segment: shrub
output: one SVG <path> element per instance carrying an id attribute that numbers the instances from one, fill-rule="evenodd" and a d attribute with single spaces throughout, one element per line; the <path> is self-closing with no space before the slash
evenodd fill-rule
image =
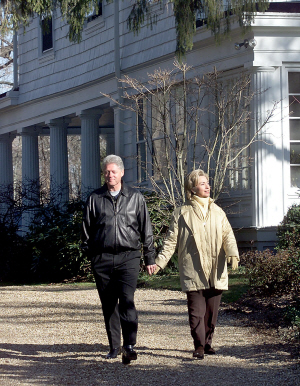
<path id="1" fill-rule="evenodd" d="M 18 233 L 18 228 L 17 224 L 12 224 L 6 225 L 0 222 L 0 246 L 1 244 L 0 263 L 1 268 L 0 271 L 0 281 L 24 283 L 30 280 L 31 276 L 30 265 L 31 261 L 31 257 L 25 240 Z"/>
<path id="2" fill-rule="evenodd" d="M 294 299 L 295 304 L 287 307 L 285 313 L 284 317 L 286 322 L 288 323 L 288 325 L 292 326 L 292 330 L 290 332 L 289 336 L 292 341 L 296 341 L 300 342 L 300 299 L 299 297 Z"/>
<path id="3" fill-rule="evenodd" d="M 281 223 L 279 224 L 277 232 L 278 239 L 277 250 L 284 249 L 288 249 L 290 246 L 300 248 L 300 205 L 294 204 L 289 208 L 287 213 L 284 217 Z"/>
<path id="4" fill-rule="evenodd" d="M 152 225 L 154 238 L 154 245 L 157 252 L 162 248 L 163 242 L 166 235 L 173 210 L 173 207 L 170 207 L 169 203 L 163 199 L 159 197 L 156 193 L 152 193 L 144 192 L 143 194 L 146 201 L 147 206 Z"/>
<path id="5" fill-rule="evenodd" d="M 0 257 L 0 282 L 26 282 L 30 275 L 30 258 L 25 240 L 19 235 L 19 224 L 21 219 L 22 213 L 20 202 L 20 200 L 14 198 L 12 194 L 12 186 L 6 186 L 0 185 L 0 244 L 1 248 Z"/>
<path id="6" fill-rule="evenodd" d="M 22 211 L 27 209 L 21 205 L 17 206 L 12 203 L 9 213 L 10 222 L 0 217 L 0 237 L 1 247 L 0 262 L 1 266 L 0 275 L 0 281 L 12 281 L 21 283 L 38 282 L 58 282 L 66 280 L 93 280 L 89 261 L 80 248 L 81 225 L 82 221 L 83 202 L 79 200 L 68 203 L 63 207 L 48 201 L 33 208 L 35 216 L 28 233 L 25 237 L 18 236 L 18 224 Z M 168 203 L 154 194 L 145 194 L 146 199 L 153 227 L 154 237 L 154 243 L 157 253 L 161 249 L 167 232 L 173 209 Z M 168 271 L 178 271 L 177 256 L 174 255 L 168 267 Z"/>
<path id="7" fill-rule="evenodd" d="M 244 263 L 247 269 L 247 273 L 249 277 L 250 284 L 253 290 L 264 295 L 278 295 L 292 293 L 297 293 L 300 289 L 300 205 L 294 205 L 291 206 L 278 227 L 277 233 L 278 239 L 278 243 L 275 249 L 275 253 L 268 250 L 261 252 L 250 251 L 242 255 L 241 259 Z"/>
<path id="8" fill-rule="evenodd" d="M 154 238 L 154 244 L 156 251 L 157 255 L 162 248 L 163 243 L 166 236 L 173 211 L 174 207 L 170 206 L 169 202 L 160 197 L 155 193 L 143 192 L 147 205 L 152 225 Z M 169 263 L 167 268 L 163 272 L 164 274 L 172 272 L 178 272 L 178 261 L 177 254 L 174 254 L 171 259 Z"/>
<path id="9" fill-rule="evenodd" d="M 281 250 L 274 254 L 273 252 L 266 250 L 262 252 L 252 251 L 245 253 L 242 258 L 245 262 L 246 272 L 249 278 L 249 282 L 251 287 L 256 293 L 269 296 L 274 295 L 280 295 L 286 293 L 295 293 L 300 290 L 300 254 L 297 248 L 292 247 L 288 250 Z"/>
<path id="10" fill-rule="evenodd" d="M 27 239 L 28 246 L 32 249 L 32 269 L 35 280 L 42 281 L 50 281 L 57 282 L 79 276 L 85 271 L 85 276 L 88 272 L 87 271 L 88 262 L 80 247 L 80 241 L 82 217 L 82 201 L 75 203 L 70 203 L 64 208 L 52 205 L 45 208 L 41 208 L 37 214 L 28 234 Z"/>

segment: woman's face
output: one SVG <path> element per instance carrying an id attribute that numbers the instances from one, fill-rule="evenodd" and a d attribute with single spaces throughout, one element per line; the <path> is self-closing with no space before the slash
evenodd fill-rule
<path id="1" fill-rule="evenodd" d="M 192 188 L 192 191 L 198 196 L 204 198 L 206 198 L 210 196 L 210 186 L 208 181 L 206 177 L 204 176 L 199 176 L 198 183 L 195 187 Z"/>

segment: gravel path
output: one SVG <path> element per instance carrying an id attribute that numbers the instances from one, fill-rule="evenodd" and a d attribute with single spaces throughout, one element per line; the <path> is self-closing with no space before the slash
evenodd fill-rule
<path id="1" fill-rule="evenodd" d="M 293 386 L 300 385 L 300 367 L 296 360 L 291 358 L 286 345 L 278 343 L 270 336 L 259 334 L 253 329 L 243 326 L 235 316 L 221 311 L 215 336 L 214 347 L 218 353 L 214 356 L 207 356 L 202 360 L 192 360 L 192 344 L 188 324 L 185 295 L 180 292 L 164 290 L 158 291 L 139 288 L 136 293 L 136 305 L 139 312 L 139 328 L 137 348 L 139 359 L 128 365 L 123 365 L 120 358 L 109 361 L 105 359 L 108 348 L 102 314 L 96 290 L 90 286 L 66 285 L 54 285 L 52 286 L 38 286 L 0 287 L 1 320 L 0 347 L 0 386 L 21 385 L 35 386 L 44 385 L 62 386 L 69 385 L 93 386 L 100 385 L 122 386 L 159 385 L 216 385 L 225 386 L 240 385 L 271 386 L 276 385 Z"/>

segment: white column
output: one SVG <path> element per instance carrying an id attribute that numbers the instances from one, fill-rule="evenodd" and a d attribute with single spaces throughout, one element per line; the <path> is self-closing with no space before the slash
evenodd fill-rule
<path id="1" fill-rule="evenodd" d="M 14 31 L 13 40 L 13 59 L 14 57 L 13 66 L 13 90 L 15 91 L 17 90 L 19 86 L 18 71 L 18 34 L 17 30 Z"/>
<path id="2" fill-rule="evenodd" d="M 271 172 L 272 166 L 271 169 L 267 168 L 267 163 L 272 150 L 269 126 L 269 124 L 260 131 L 257 137 L 257 140 L 252 147 L 253 165 L 253 179 L 252 183 L 253 187 L 252 203 L 253 211 L 253 219 L 252 224 L 258 228 L 268 226 L 268 218 L 270 207 L 267 200 L 271 200 L 270 191 L 271 186 L 268 182 L 269 179 L 267 174 Z M 267 112 L 271 110 L 273 103 L 272 92 L 270 91 L 272 86 L 272 75 L 275 71 L 275 67 L 258 67 L 253 69 L 252 86 L 253 91 L 256 92 L 253 102 L 252 111 L 254 112 L 253 129 L 254 134 L 266 120 Z M 278 183 L 281 184 L 280 176 L 278 172 Z M 272 163 L 276 168 L 276 164 Z"/>
<path id="3" fill-rule="evenodd" d="M 2 187 L 6 186 L 6 187 L 13 184 L 13 174 L 12 151 L 12 142 L 15 137 L 15 136 L 8 134 L 3 134 L 5 135 L 0 135 L 0 186 Z"/>
<path id="4" fill-rule="evenodd" d="M 38 141 L 38 131 L 34 128 L 23 128 L 21 132 L 22 140 L 22 179 L 23 185 L 27 181 L 39 181 L 39 164 Z"/>
<path id="5" fill-rule="evenodd" d="M 29 226 L 34 216 L 34 212 L 40 202 L 39 191 L 40 187 L 39 182 L 39 164 L 38 141 L 38 131 L 33 127 L 29 127 L 21 129 L 22 143 L 22 193 L 23 197 L 22 202 L 24 210 L 22 214 L 22 228 L 23 232 L 27 232 Z"/>
<path id="6" fill-rule="evenodd" d="M 12 142 L 15 136 L 10 134 L 0 135 L 0 190 L 1 194 L 0 205 L 0 211 L 2 215 L 10 205 L 10 201 L 13 197 L 13 173 L 12 150 Z"/>
<path id="7" fill-rule="evenodd" d="M 55 203 L 65 203 L 69 201 L 69 189 L 68 166 L 67 134 L 67 129 L 70 119 L 68 118 L 59 118 L 51 120 L 48 124 L 50 128 L 50 179 L 51 177 L 50 186 L 51 196 Z"/>
<path id="8" fill-rule="evenodd" d="M 96 109 L 91 110 L 85 110 L 80 114 L 81 122 L 81 162 L 82 184 L 82 196 L 84 200 L 88 194 L 95 189 L 99 188 L 101 185 L 101 176 L 100 155 L 99 132 L 99 120 L 101 116 L 102 110 Z"/>

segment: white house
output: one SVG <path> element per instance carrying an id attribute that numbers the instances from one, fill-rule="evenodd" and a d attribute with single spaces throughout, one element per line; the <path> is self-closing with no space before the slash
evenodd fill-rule
<path id="1" fill-rule="evenodd" d="M 162 9 L 157 3 L 152 5 L 158 16 L 157 24 L 151 29 L 144 26 L 137 37 L 128 30 L 126 21 L 130 11 L 129 2 L 115 0 L 112 4 L 103 2 L 101 15 L 87 19 L 81 43 L 70 43 L 67 37 L 68 27 L 57 11 L 53 13 L 51 34 L 42 35 L 40 18 L 34 16 L 25 32 L 20 29 L 14 49 L 15 66 L 14 71 L 14 89 L 0 96 L 0 185 L 13 183 L 12 142 L 16 136 L 22 136 L 22 172 L 23 180 L 39 178 L 38 135 L 50 135 L 50 172 L 55 183 L 67 186 L 68 174 L 67 134 L 76 132 L 81 135 L 82 148 L 81 152 L 82 184 L 83 191 L 100 186 L 100 167 L 99 132 L 107 139 L 107 153 L 117 153 L 125 159 L 125 178 L 130 184 L 137 181 L 137 161 L 131 156 L 136 154 L 137 143 L 135 117 L 128 111 L 122 111 L 102 94 L 111 94 L 117 99 L 121 98 L 117 80 L 124 74 L 141 79 L 156 69 L 172 67 L 176 44 L 175 37 L 174 18 L 169 4 L 165 1 Z M 236 202 L 235 214 L 230 216 L 231 224 L 238 230 L 237 235 L 241 248 L 255 246 L 259 249 L 273 247 L 276 239 L 276 228 L 291 205 L 299 200 L 297 190 L 300 186 L 300 104 L 292 103 L 293 114 L 289 114 L 290 103 L 300 99 L 300 2 L 273 2 L 267 12 L 256 16 L 252 29 L 246 36 L 242 36 L 238 27 L 233 27 L 231 37 L 218 46 L 205 26 L 198 28 L 194 40 L 194 49 L 187 54 L 186 61 L 201 73 L 209 72 L 214 66 L 219 70 L 238 74 L 246 69 L 252 74 L 252 88 L 268 90 L 257 98 L 254 105 L 256 115 L 263 118 L 276 100 L 280 102 L 277 117 L 251 148 L 253 163 L 251 170 L 251 181 L 246 188 L 233 191 L 230 198 Z M 244 38 L 256 40 L 255 48 L 243 46 Z M 240 51 L 235 48 L 235 42 L 241 43 Z"/>

